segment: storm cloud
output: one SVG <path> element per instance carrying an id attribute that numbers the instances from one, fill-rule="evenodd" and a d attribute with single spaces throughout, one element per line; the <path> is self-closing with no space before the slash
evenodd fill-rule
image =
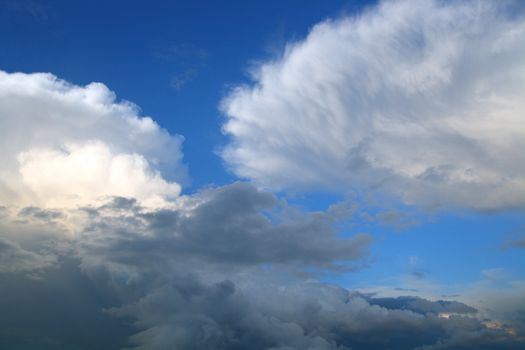
<path id="1" fill-rule="evenodd" d="M 320 281 L 324 272 L 350 272 L 366 266 L 370 237 L 362 233 L 337 231 L 338 216 L 330 212 L 302 212 L 271 194 L 245 182 L 204 190 L 190 196 L 182 196 L 172 208 L 151 209 L 132 199 L 117 197 L 101 205 L 78 208 L 78 226 L 55 252 L 53 263 L 37 258 L 36 253 L 24 252 L 14 243 L 4 243 L 14 254 L 35 254 L 24 263 L 33 265 L 33 269 L 44 270 L 42 278 L 25 282 L 18 277 L 18 284 L 33 283 L 35 293 L 59 281 L 66 284 L 84 281 L 85 289 L 73 302 L 78 310 L 77 317 L 88 325 L 101 322 L 115 329 L 118 335 L 111 344 L 101 341 L 97 348 L 111 348 L 116 342 L 126 340 L 121 346 L 132 349 L 316 349 L 457 349 L 460 343 L 465 349 L 520 349 L 523 335 L 516 326 L 487 327 L 487 322 L 477 316 L 477 309 L 456 301 L 434 301 L 413 297 L 383 298 L 363 294 Z M 32 220 L 46 226 L 41 217 L 64 221 L 71 213 L 47 215 L 33 207 L 2 220 L 16 220 L 18 225 L 31 225 Z M 64 335 L 74 323 L 60 330 L 50 327 L 54 341 L 65 346 L 69 344 Z M 56 310 L 45 309 L 40 312 L 66 314 L 67 302 Z M 49 294 L 40 299 L 56 300 L 57 295 Z M 15 293 L 17 288 L 10 288 L 5 293 Z M 46 319 L 45 313 L 34 325 Z M 21 214 L 27 221 L 18 220 Z M 24 264 L 18 269 L 29 269 Z"/>

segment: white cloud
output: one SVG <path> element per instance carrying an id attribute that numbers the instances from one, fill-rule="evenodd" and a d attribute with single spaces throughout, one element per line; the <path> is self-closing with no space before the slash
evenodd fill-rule
<path id="1" fill-rule="evenodd" d="M 19 170 L 21 178 L 24 183 L 38 199 L 44 200 L 53 206 L 60 206 L 65 203 L 78 204 L 89 204 L 92 200 L 109 195 L 138 198 L 146 205 L 162 205 L 165 198 L 176 197 L 180 191 L 180 186 L 176 183 L 170 183 L 164 180 L 157 171 L 152 171 L 147 161 L 141 154 L 113 154 L 107 145 L 98 141 L 82 145 L 72 144 L 65 145 L 64 150 L 44 149 L 33 149 L 19 154 L 18 158 L 20 165 Z"/>
<path id="2" fill-rule="evenodd" d="M 525 117 L 525 18 L 519 10 L 509 15 L 508 2 L 446 2 L 426 1 L 390 1 L 379 4 L 358 17 L 348 17 L 316 24 L 305 40 L 289 45 L 281 58 L 260 65 L 254 75 L 255 85 L 237 87 L 221 103 L 228 120 L 222 128 L 232 139 L 222 154 L 237 175 L 252 179 L 269 188 L 353 190 L 379 189 L 397 196 L 406 203 L 428 206 L 465 206 L 481 209 L 494 209 L 525 204 L 525 152 Z"/>
<path id="3" fill-rule="evenodd" d="M 121 196 L 138 198 L 144 205 L 157 206 L 178 195 L 180 191 L 180 182 L 185 176 L 181 150 L 182 137 L 171 135 L 148 117 L 141 117 L 137 106 L 127 102 L 116 102 L 114 93 L 101 83 L 94 83 L 84 86 L 72 85 L 50 74 L 36 74 L 8 73 L 0 71 L 0 155 L 2 162 L 0 173 L 0 202 L 10 205 L 38 205 L 42 207 L 70 207 L 85 205 L 104 196 Z"/>

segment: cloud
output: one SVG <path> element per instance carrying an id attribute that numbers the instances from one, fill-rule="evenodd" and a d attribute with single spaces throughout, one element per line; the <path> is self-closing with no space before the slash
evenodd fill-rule
<path id="1" fill-rule="evenodd" d="M 488 210 L 519 206 L 525 203 L 525 159 L 523 153 L 516 150 L 525 148 L 525 103 L 521 92 L 525 89 L 525 19 L 522 11 L 511 2 L 456 1 L 446 2 L 428 0 L 415 2 L 402 0 L 382 2 L 360 15 L 325 21 L 316 25 L 304 40 L 289 44 L 281 57 L 261 64 L 253 71 L 254 85 L 236 87 L 222 101 L 222 109 L 227 118 L 222 130 L 232 139 L 221 154 L 236 174 L 272 189 L 354 191 L 377 191 L 396 196 L 406 203 L 435 208 L 460 206 Z"/>
<path id="2" fill-rule="evenodd" d="M 352 271 L 366 262 L 370 238 L 365 235 L 336 232 L 339 212 L 302 212 L 271 194 L 246 183 L 237 183 L 227 186 L 203 190 L 193 195 L 179 197 L 175 206 L 164 208 L 143 207 L 136 199 L 117 197 L 103 204 L 68 210 L 57 215 L 55 210 L 30 207 L 21 210 L 14 216 L 5 215 L 1 221 L 15 220 L 19 228 L 34 223 L 53 231 L 53 222 L 78 210 L 77 216 L 84 216 L 64 248 L 55 250 L 56 263 L 40 280 L 33 282 L 3 279 L 9 287 L 3 296 L 10 300 L 28 299 L 31 291 L 17 297 L 11 295 L 18 285 L 30 283 L 44 306 L 53 301 L 54 308 L 40 307 L 39 319 L 32 319 L 31 330 L 9 325 L 10 334 L 27 334 L 40 337 L 39 324 L 48 319 L 67 318 L 72 307 L 75 311 L 75 323 L 62 322 L 61 333 L 52 324 L 48 326 L 50 339 L 58 344 L 70 344 L 64 334 L 86 335 L 76 326 L 95 327 L 106 324 L 117 332 L 113 342 L 122 341 L 122 336 L 129 336 L 128 349 L 160 349 L 288 349 L 337 350 L 358 349 L 455 349 L 456 344 L 464 344 L 464 349 L 519 348 L 523 346 L 523 332 L 518 327 L 487 326 L 488 322 L 479 318 L 474 308 L 457 301 L 435 301 L 414 297 L 382 298 L 350 291 L 341 287 L 319 282 L 325 271 Z M 47 242 L 43 240 L 25 248 L 35 253 Z M 69 290 L 56 285 L 82 285 L 81 291 Z M 102 340 L 91 347 L 112 348 Z M 61 296 L 67 298 L 65 303 L 54 303 Z M 15 338 L 8 345 L 18 344 Z"/>
<path id="3" fill-rule="evenodd" d="M 198 73 L 198 69 L 194 68 L 189 68 L 181 73 L 173 76 L 170 81 L 170 86 L 177 90 L 181 90 L 187 83 L 196 78 L 196 77 Z"/>
<path id="4" fill-rule="evenodd" d="M 28 217 L 32 218 L 46 221 L 50 221 L 64 217 L 63 213 L 58 210 L 48 210 L 35 207 L 25 207 L 17 214 L 21 217 Z"/>
<path id="5" fill-rule="evenodd" d="M 503 247 L 507 249 L 510 248 L 525 248 L 525 239 L 519 239 L 515 240 L 510 240 L 504 243 Z"/>
<path id="6" fill-rule="evenodd" d="M 0 273 L 25 273 L 34 272 L 51 266 L 56 263 L 56 257 L 50 253 L 39 253 L 26 250 L 16 243 L 1 237 L 0 238 Z"/>
<path id="7" fill-rule="evenodd" d="M 213 266 L 230 269 L 269 264 L 296 269 L 313 268 L 335 270 L 350 270 L 356 268 L 352 263 L 366 257 L 371 238 L 365 234 L 357 234 L 349 238 L 339 237 L 334 227 L 336 221 L 329 215 L 321 213 L 294 213 L 291 217 L 279 212 L 276 198 L 271 194 L 259 191 L 249 184 L 237 183 L 228 186 L 207 190 L 193 196 L 181 198 L 182 202 L 177 209 L 162 209 L 150 211 L 120 199 L 110 205 L 89 209 L 90 220 L 86 230 L 78 238 L 79 249 L 86 252 L 86 262 L 96 255 L 100 261 L 111 262 L 111 266 L 134 265 L 141 269 L 153 258 L 159 263 L 164 259 L 169 266 L 186 266 L 189 261 L 195 270 L 201 269 L 203 273 L 210 273 Z M 130 248 L 134 254 L 128 256 Z M 292 210 L 282 209 L 287 212 Z"/>
<path id="8" fill-rule="evenodd" d="M 232 304 L 225 299 L 236 290 L 251 290 L 259 283 L 275 283 L 285 276 L 302 279 L 306 276 L 313 276 L 324 270 L 347 270 L 357 268 L 355 264 L 366 257 L 371 238 L 363 234 L 345 238 L 336 234 L 334 215 L 319 213 L 301 213 L 279 201 L 274 195 L 258 190 L 250 184 L 239 183 L 228 186 L 205 190 L 192 196 L 180 196 L 176 207 L 155 209 L 141 206 L 137 200 L 118 197 L 102 205 L 64 211 L 26 207 L 13 216 L 4 216 L 2 226 L 11 227 L 18 224 L 16 232 L 24 233 L 19 227 L 33 224 L 53 230 L 53 222 L 78 211 L 77 216 L 86 216 L 74 230 L 78 231 L 63 243 L 69 247 L 57 251 L 61 268 L 76 264 L 73 259 L 78 259 L 79 265 L 95 286 L 102 286 L 116 293 L 118 298 L 107 314 L 134 320 L 134 326 L 141 331 L 130 339 L 138 348 L 161 349 L 170 344 L 179 348 L 194 341 L 205 332 L 202 322 L 225 322 L 211 327 L 229 327 L 229 316 L 237 307 L 237 296 Z M 86 313 L 76 315 L 90 323 L 101 300 L 85 299 L 75 301 L 76 305 L 93 304 Z M 194 346 L 205 348 L 230 341 L 226 335 L 216 334 L 214 339 L 203 338 Z M 30 268 L 40 268 L 38 260 L 25 259 Z M 64 276 L 56 268 L 50 272 L 65 280 L 78 277 Z M 44 240 L 39 245 L 33 240 L 32 251 L 37 251 L 48 242 Z M 156 302 L 167 304 L 158 310 Z M 58 343 L 66 341 L 58 336 Z"/>
<path id="9" fill-rule="evenodd" d="M 525 342 L 525 309 L 520 305 L 525 305 L 525 282 L 514 277 L 508 272 L 500 268 L 480 270 L 481 279 L 471 282 L 463 282 L 462 286 L 436 283 L 429 280 L 423 284 L 416 280 L 406 280 L 400 279 L 389 285 L 368 286 L 360 292 L 371 304 L 375 304 L 391 309 L 410 310 L 417 313 L 425 314 L 429 312 L 441 318 L 448 319 L 459 316 L 477 319 L 483 325 L 475 332 L 462 326 L 455 335 L 446 340 L 442 339 L 433 345 L 421 346 L 421 349 L 468 349 L 477 347 L 491 349 L 519 348 L 518 344 Z M 497 330 L 502 334 L 506 334 L 517 343 L 510 345 L 491 330 Z M 441 298 L 453 300 L 434 300 Z M 448 294 L 452 291 L 461 293 Z M 405 288 L 396 287 L 400 285 Z"/>
<path id="10" fill-rule="evenodd" d="M 232 349 L 383 349 L 456 348 L 454 344 L 463 343 L 466 349 L 519 348 L 520 342 L 500 330 L 487 328 L 478 319 L 462 316 L 440 317 L 433 313 L 420 314 L 412 311 L 384 307 L 372 304 L 364 298 L 339 287 L 312 283 L 287 283 L 278 288 L 272 285 L 261 285 L 261 288 L 248 291 L 239 290 L 235 283 L 226 281 L 206 286 L 195 282 L 188 285 L 173 284 L 168 288 L 160 289 L 128 307 L 111 310 L 117 316 L 142 316 L 141 325 L 147 329 L 131 338 L 137 349 L 162 349 L 167 347 L 204 349 L 209 348 Z M 469 341 L 476 345 L 470 346 Z"/>
<path id="11" fill-rule="evenodd" d="M 369 264 L 370 234 L 343 230 L 341 222 L 364 214 L 351 199 L 330 206 L 326 211 L 306 212 L 249 182 L 202 190 L 189 196 L 179 194 L 185 174 L 181 149 L 182 138 L 168 133 L 129 102 L 117 102 L 113 93 L 101 83 L 74 86 L 50 74 L 0 73 L 0 249 L 0 347 L 5 348 L 175 349 L 276 350 L 421 349 L 522 349 L 525 342 L 522 312 L 522 283 L 515 280 L 505 294 L 488 284 L 463 293 L 461 303 L 410 296 L 380 297 L 321 282 L 330 273 L 351 273 Z M 515 152 L 504 152 L 522 145 L 523 133 L 515 113 L 523 105 L 510 93 L 520 91 L 520 64 L 521 16 L 509 19 L 488 4 L 413 2 L 397 1 L 382 4 L 360 17 L 326 22 L 315 27 L 305 41 L 289 46 L 283 59 L 261 65 L 257 86 L 239 88 L 222 103 L 230 119 L 225 126 L 233 141 L 223 154 L 238 173 L 271 188 L 324 188 L 333 183 L 335 189 L 382 187 L 409 203 L 436 205 L 447 203 L 489 209 L 522 204 L 522 168 Z M 416 221 L 408 212 L 389 208 L 372 212 L 366 220 L 405 228 Z M 479 72 L 496 61 L 492 54 L 505 61 L 505 66 L 481 77 Z M 170 53 L 175 59 L 207 56 L 174 48 Z M 398 295 L 420 291 L 428 282 L 420 277 L 412 289 L 397 288 Z M 486 270 L 487 283 L 507 283 L 493 270 Z M 471 305 L 469 301 L 484 299 L 485 305 Z"/>
<path id="12" fill-rule="evenodd" d="M 192 44 L 184 43 L 180 43 L 178 44 L 173 44 L 165 45 L 156 49 L 153 53 L 154 57 L 166 63 L 177 71 L 172 76 L 170 80 L 170 86 L 176 90 L 180 90 L 191 81 L 197 78 L 200 72 L 206 67 L 209 54 L 208 51 Z"/>
<path id="13" fill-rule="evenodd" d="M 525 306 L 525 281 L 514 278 L 504 270 L 500 268 L 485 270 L 481 271 L 483 278 L 464 290 L 461 297 L 462 300 L 471 300 L 471 304 L 478 309 L 480 316 L 489 319 L 487 323 L 488 327 L 498 327 L 506 330 L 511 333 L 522 334 L 525 330 Z"/>
<path id="14" fill-rule="evenodd" d="M 0 319 L 0 349 L 23 349 L 66 350 L 71 349 L 86 350 L 93 349 L 110 350 L 121 349 L 127 345 L 127 339 L 135 331 L 132 326 L 105 313 L 103 309 L 115 301 L 110 290 L 102 288 L 79 271 L 78 262 L 72 260 L 62 260 L 51 268 L 42 270 L 38 278 L 27 278 L 21 273 L 0 274 L 0 308 L 2 312 Z"/>
<path id="15" fill-rule="evenodd" d="M 29 74 L 0 72 L 0 154 L 3 163 L 0 172 L 0 201 L 8 205 L 51 207 L 72 207 L 89 204 L 105 196 L 120 196 L 137 198 L 146 205 L 157 206 L 178 196 L 185 176 L 181 150 L 182 137 L 170 135 L 150 118 L 140 116 L 138 107 L 128 102 L 116 102 L 114 93 L 101 83 L 94 83 L 84 86 L 72 85 L 50 74 L 42 73 Z"/>
<path id="16" fill-rule="evenodd" d="M 11 11 L 30 15 L 34 20 L 39 21 L 44 21 L 49 18 L 47 6 L 40 1 L 28 0 L 4 0 L 0 5 L 0 9 L 4 8 L 3 9 L 7 11 Z"/>
<path id="17" fill-rule="evenodd" d="M 370 303 L 373 305 L 379 305 L 391 309 L 396 309 L 409 310 L 414 312 L 423 314 L 430 313 L 438 314 L 447 313 L 467 314 L 476 312 L 476 309 L 460 302 L 454 301 L 443 301 L 445 300 L 431 301 L 419 297 L 407 296 L 401 296 L 396 298 L 389 297 L 381 298 L 370 298 Z"/>

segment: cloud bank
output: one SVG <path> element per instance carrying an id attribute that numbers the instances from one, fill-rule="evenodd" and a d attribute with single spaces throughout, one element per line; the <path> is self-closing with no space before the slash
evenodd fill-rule
<path id="1" fill-rule="evenodd" d="M 325 271 L 339 272 L 355 270 L 366 260 L 370 239 L 366 234 L 339 235 L 336 230 L 337 216 L 329 212 L 302 212 L 281 202 L 273 195 L 245 183 L 204 190 L 192 196 L 183 196 L 176 208 L 146 208 L 133 199 L 117 197 L 103 204 L 77 209 L 86 218 L 71 239 L 63 238 L 53 251 L 55 258 L 50 266 L 42 267 L 45 248 L 52 246 L 43 238 L 39 244 L 2 243 L 26 262 L 18 268 L 40 270 L 39 279 L 28 280 L 12 271 L 0 271 L 0 277 L 9 287 L 3 291 L 5 300 L 24 302 L 28 293 L 18 293 L 16 286 L 31 285 L 41 300 L 64 300 L 53 308 L 39 307 L 39 317 L 31 320 L 31 328 L 16 325 L 0 317 L 0 329 L 9 329 L 11 334 L 21 334 L 28 345 L 49 344 L 49 348 L 68 348 L 72 341 L 64 334 L 75 334 L 78 340 L 88 336 L 83 329 L 100 329 L 100 325 L 106 325 L 115 332 L 111 342 L 101 338 L 100 343 L 88 342 L 93 347 L 109 349 L 120 341 L 121 348 L 154 350 L 173 349 L 296 349 L 327 350 L 370 349 L 520 349 L 523 345 L 525 330 L 521 320 L 504 318 L 508 323 L 479 319 L 476 309 L 457 301 L 429 300 L 415 297 L 381 298 L 350 291 L 341 287 L 319 282 Z M 61 219 L 59 215 L 32 207 L 4 216 L 0 223 L 9 227 L 18 226 L 18 233 L 35 222 L 44 228 Z M 75 309 L 75 322 L 58 327 L 53 323 L 46 323 L 57 314 L 67 318 Z M 18 344 L 15 340 L 0 337 L 6 347 Z M 42 334 L 39 322 L 47 325 L 47 338 Z M 36 254 L 29 259 L 25 257 L 21 249 Z"/>
<path id="2" fill-rule="evenodd" d="M 33 74 L 0 72 L 0 154 L 2 165 L 0 172 L 0 203 L 23 206 L 34 205 L 45 207 L 71 207 L 88 203 L 106 196 L 127 196 L 136 198 L 151 206 L 160 205 L 171 198 L 178 196 L 181 189 L 179 182 L 184 179 L 185 170 L 182 164 L 181 137 L 171 135 L 155 123 L 151 118 L 140 116 L 138 107 L 128 102 L 116 102 L 114 93 L 101 83 L 92 83 L 83 87 L 70 84 L 50 74 L 39 73 Z"/>
<path id="3" fill-rule="evenodd" d="M 459 206 L 488 210 L 519 206 L 525 204 L 525 154 L 517 150 L 525 149 L 525 15 L 512 2 L 482 1 L 401 1 L 384 1 L 360 15 L 325 21 L 315 26 L 304 40 L 288 45 L 282 57 L 260 64 L 253 72 L 254 85 L 236 87 L 222 102 L 222 109 L 227 118 L 222 130 L 232 139 L 221 154 L 236 174 L 272 189 L 356 191 L 378 190 L 396 196 L 404 202 L 428 207 Z"/>

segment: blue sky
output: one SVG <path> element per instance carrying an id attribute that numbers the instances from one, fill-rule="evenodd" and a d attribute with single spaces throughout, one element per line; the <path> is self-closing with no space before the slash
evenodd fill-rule
<path id="1" fill-rule="evenodd" d="M 164 211 L 186 210 L 197 218 L 230 209 L 246 213 L 221 197 L 260 196 L 253 207 L 276 219 L 270 230 L 328 230 L 347 243 L 359 234 L 366 234 L 365 254 L 355 252 L 347 261 L 329 244 L 327 253 L 320 242 L 305 250 L 327 257 L 304 266 L 326 272 L 315 276 L 318 281 L 383 297 L 413 296 L 434 300 L 442 298 L 490 311 L 505 304 L 494 319 L 505 325 L 508 305 L 500 299 L 517 300 L 511 308 L 520 310 L 525 279 L 523 241 L 525 237 L 525 161 L 519 147 L 525 145 L 524 105 L 520 100 L 525 83 L 523 75 L 525 28 L 520 2 L 505 3 L 468 1 L 439 2 L 377 1 L 69 1 L 5 0 L 0 3 L 0 70 L 5 72 L 5 109 L 0 111 L 4 130 L 6 171 L 0 174 L 0 207 L 19 218 L 2 224 L 8 248 L 46 268 L 62 258 L 63 251 L 40 257 L 36 245 L 74 244 L 83 269 L 108 252 L 93 254 L 91 246 L 66 237 L 81 237 L 100 228 L 94 223 L 73 234 L 16 240 L 17 232 L 53 231 L 68 230 L 79 223 L 71 208 L 89 207 L 113 218 L 94 195 L 136 198 L 146 220 Z M 250 285 L 238 271 L 198 263 L 195 272 L 207 285 L 225 278 L 240 286 Z M 101 264 L 128 284 L 141 274 L 121 261 Z M 118 311 L 141 321 L 139 329 L 168 316 Z M 283 266 L 285 273 L 302 270 L 281 256 L 277 262 L 261 258 L 261 266 Z M 104 174 L 106 161 L 113 172 L 106 185 L 88 176 Z M 140 126 L 131 120 L 149 115 L 157 127 Z M 154 346 L 138 335 L 137 343 L 145 348 L 162 349 L 162 336 Z M 355 271 L 335 270 L 329 261 L 359 266 Z M 75 172 L 75 168 L 98 157 L 93 169 Z M 129 190 L 115 174 L 132 174 Z M 109 115 L 114 120 L 101 125 L 94 116 L 99 110 L 102 119 Z M 246 218 L 246 228 L 261 218 L 251 212 Z M 196 211 L 208 201 L 221 209 Z M 356 341 L 348 344 L 364 349 L 379 348 Z M 351 214 L 341 218 L 334 214 L 336 206 Z M 254 189 L 238 189 L 231 183 L 245 182 Z M 93 82 L 103 83 L 102 91 L 85 86 Z M 205 259 L 215 259 L 224 247 L 220 246 Z M 154 243 L 138 241 L 118 250 Z M 254 194 L 255 189 L 276 198 L 276 205 L 262 194 Z M 236 213 L 224 227 L 236 228 Z M 27 268 L 12 267 L 4 270 L 27 273 Z M 50 73 L 56 78 L 32 76 L 38 72 Z M 60 194 L 65 183 L 64 198 L 52 197 L 51 192 Z M 34 224 L 43 217 L 56 223 Z M 522 323 L 506 333 L 522 332 Z M 190 221 L 185 227 L 206 228 Z M 134 231 L 127 226 L 113 232 Z M 77 106 L 75 90 L 82 91 Z M 119 127 L 120 118 L 130 124 Z M 254 250 L 255 257 L 266 253 Z"/>

